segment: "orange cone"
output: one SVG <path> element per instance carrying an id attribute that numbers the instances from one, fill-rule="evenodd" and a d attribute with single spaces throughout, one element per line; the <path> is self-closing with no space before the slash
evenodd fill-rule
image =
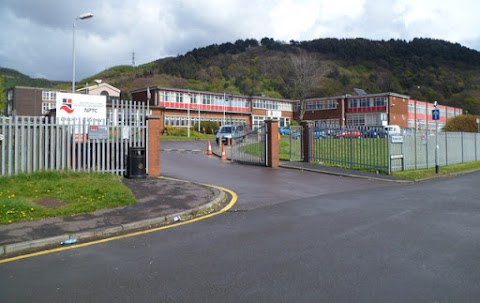
<path id="1" fill-rule="evenodd" d="M 222 150 L 221 159 L 223 160 L 227 159 L 226 156 L 225 147 L 226 146 L 222 145 Z"/>
<path id="2" fill-rule="evenodd" d="M 208 139 L 208 144 L 207 155 L 212 155 L 212 150 L 210 141 Z"/>

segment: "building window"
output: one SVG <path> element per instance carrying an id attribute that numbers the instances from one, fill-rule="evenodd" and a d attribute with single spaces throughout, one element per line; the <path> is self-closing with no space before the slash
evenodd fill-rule
<path id="1" fill-rule="evenodd" d="M 42 100 L 45 101 L 55 101 L 56 99 L 56 92 L 54 91 L 42 91 Z"/>
<path id="2" fill-rule="evenodd" d="M 55 109 L 56 107 L 56 102 L 42 102 L 42 114 L 44 115 L 48 114 L 51 109 Z"/>
<path id="3" fill-rule="evenodd" d="M 417 104 L 416 107 L 416 112 L 419 113 L 426 113 L 426 107 L 425 105 L 421 105 Z"/>
<path id="4" fill-rule="evenodd" d="M 374 99 L 374 106 L 379 107 L 383 107 L 387 105 L 387 98 L 385 97 L 378 97 Z"/>
<path id="5" fill-rule="evenodd" d="M 415 107 L 413 103 L 409 103 L 408 106 L 408 112 L 410 113 L 414 113 L 415 111 Z"/>
<path id="6" fill-rule="evenodd" d="M 347 115 L 347 126 L 381 126 L 383 117 L 382 118 L 383 113 L 353 113 L 355 114 L 351 114 Z"/>

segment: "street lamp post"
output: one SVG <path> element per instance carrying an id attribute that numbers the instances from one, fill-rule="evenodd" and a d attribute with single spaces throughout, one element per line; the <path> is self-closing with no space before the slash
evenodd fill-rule
<path id="1" fill-rule="evenodd" d="M 72 93 L 75 93 L 75 64 L 76 66 L 75 59 L 75 20 L 80 19 L 78 20 L 83 20 L 88 19 L 93 17 L 93 14 L 91 13 L 86 13 L 82 14 L 76 18 L 75 19 L 73 23 L 73 38 L 72 57 Z"/>

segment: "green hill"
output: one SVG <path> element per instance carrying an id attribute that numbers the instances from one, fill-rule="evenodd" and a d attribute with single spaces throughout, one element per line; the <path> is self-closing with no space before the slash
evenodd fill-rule
<path id="1" fill-rule="evenodd" d="M 299 98 L 291 85 L 294 75 L 291 64 L 291 58 L 308 55 L 313 64 L 318 65 L 323 71 L 323 76 L 309 92 L 308 97 L 318 97 L 340 95 L 347 93 L 353 94 L 353 88 L 358 87 L 370 93 L 393 92 L 408 95 L 417 100 L 437 101 L 441 104 L 446 104 L 461 107 L 471 113 L 480 113 L 480 53 L 457 44 L 435 39 L 415 39 L 411 41 L 397 40 L 379 41 L 363 39 L 318 39 L 310 41 L 294 41 L 286 42 L 276 41 L 270 38 L 264 38 L 259 41 L 254 39 L 238 40 L 233 43 L 214 44 L 203 48 L 196 48 L 182 55 L 161 59 L 137 67 L 127 66 L 113 67 L 80 82 L 89 84 L 95 79 L 101 79 L 119 88 L 124 92 L 149 86 L 162 86 L 252 95 L 262 94 L 272 97 L 294 99 Z"/>

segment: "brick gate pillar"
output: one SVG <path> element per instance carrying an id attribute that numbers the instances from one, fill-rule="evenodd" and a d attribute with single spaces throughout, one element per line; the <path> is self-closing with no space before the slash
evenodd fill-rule
<path id="1" fill-rule="evenodd" d="M 314 125 L 313 121 L 303 121 L 300 123 L 302 127 L 302 138 L 303 156 L 304 162 L 308 162 L 308 163 L 313 161 L 313 139 Z"/>
<path id="2" fill-rule="evenodd" d="M 147 150 L 148 156 L 148 175 L 152 177 L 160 176 L 160 146 L 161 124 L 161 118 L 154 116 L 147 117 L 148 135 L 148 152 Z"/>
<path id="3" fill-rule="evenodd" d="M 267 129 L 267 155 L 267 167 L 279 167 L 279 139 L 278 120 L 265 120 L 266 125 Z"/>

